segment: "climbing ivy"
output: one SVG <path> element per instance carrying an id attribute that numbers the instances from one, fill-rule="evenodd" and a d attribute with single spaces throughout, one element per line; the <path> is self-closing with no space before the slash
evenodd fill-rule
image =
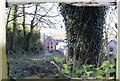
<path id="1" fill-rule="evenodd" d="M 76 58 L 74 59 L 79 60 L 80 64 L 85 64 L 83 63 L 91 64 L 95 64 L 96 62 L 97 57 L 101 48 L 103 35 L 103 29 L 105 21 L 105 17 L 106 11 L 108 7 L 106 6 L 77 6 L 70 4 L 64 3 L 60 3 L 60 9 L 61 13 L 64 18 L 65 26 L 66 26 L 67 36 L 68 46 L 69 52 L 68 52 L 71 57 L 73 57 L 74 54 Z"/>

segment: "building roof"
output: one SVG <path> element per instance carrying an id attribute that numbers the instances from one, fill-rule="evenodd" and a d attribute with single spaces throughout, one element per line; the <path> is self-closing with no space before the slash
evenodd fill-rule
<path id="1" fill-rule="evenodd" d="M 43 33 L 48 36 L 50 36 L 54 39 L 59 39 L 63 40 L 66 39 L 66 32 L 63 30 L 50 28 L 45 28 L 41 29 L 41 34 L 43 34 Z"/>
<path id="2" fill-rule="evenodd" d="M 116 45 L 117 45 L 117 40 L 116 39 L 112 39 L 108 44 L 112 42 Z"/>
<path id="3" fill-rule="evenodd" d="M 55 41 L 51 36 L 48 36 L 45 40 L 45 41 L 50 38 L 51 39 Z"/>

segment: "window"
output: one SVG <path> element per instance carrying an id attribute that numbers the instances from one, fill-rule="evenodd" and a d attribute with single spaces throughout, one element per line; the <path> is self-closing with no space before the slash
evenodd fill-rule
<path id="1" fill-rule="evenodd" d="M 113 50 L 113 48 L 109 48 L 109 51 L 112 52 Z"/>
<path id="2" fill-rule="evenodd" d="M 47 48 L 48 52 L 49 50 L 49 45 Z"/>

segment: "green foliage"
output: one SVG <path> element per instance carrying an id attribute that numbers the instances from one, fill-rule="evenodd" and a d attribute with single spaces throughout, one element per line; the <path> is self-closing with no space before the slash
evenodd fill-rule
<path id="1" fill-rule="evenodd" d="M 30 50 L 33 51 L 37 52 L 41 50 L 43 50 L 43 46 L 41 42 L 40 41 L 40 31 L 36 29 L 34 29 L 31 40 L 30 45 Z"/>
<path id="2" fill-rule="evenodd" d="M 62 63 L 62 62 L 61 58 L 57 57 L 54 57 L 53 60 L 57 63 Z"/>
<path id="3" fill-rule="evenodd" d="M 25 44 L 24 45 L 24 40 L 26 40 L 26 37 L 25 38 L 24 35 L 23 28 L 18 25 L 17 24 L 16 31 L 15 45 L 15 49 L 13 50 L 11 50 L 11 44 L 13 36 L 13 28 L 12 23 L 9 23 L 6 33 L 7 47 L 7 51 L 15 51 L 26 50 L 23 48 Z M 32 51 L 37 52 L 42 50 L 43 48 L 43 46 L 41 42 L 40 41 L 40 31 L 39 30 L 35 28 L 33 31 L 32 36 L 30 43 L 30 51 Z M 30 29 L 26 27 L 26 36 L 28 35 L 30 31 Z"/>
<path id="4" fill-rule="evenodd" d="M 109 77 L 111 77 L 111 75 L 109 74 L 115 73 L 115 69 L 114 64 L 113 64 L 108 61 L 103 61 L 103 62 L 100 67 L 97 67 L 97 68 L 93 65 L 89 64 L 91 65 L 86 64 L 81 66 L 82 65 L 74 65 L 76 66 L 71 65 L 69 61 L 63 62 L 65 61 L 60 61 L 62 60 L 58 57 L 54 57 L 54 61 L 60 66 L 61 66 L 61 73 L 62 73 L 72 78 L 76 78 L 89 79 L 91 78 L 96 79 L 105 79 L 106 75 L 110 75 Z M 74 70 L 73 68 L 74 66 Z M 75 73 L 72 73 L 73 72 Z"/>
<path id="5" fill-rule="evenodd" d="M 62 72 L 66 74 L 70 75 L 70 70 L 71 66 L 66 65 L 68 64 L 63 64 L 62 67 L 63 67 Z"/>
<path id="6" fill-rule="evenodd" d="M 114 67 L 114 64 L 112 64 L 108 61 L 103 61 L 102 65 L 100 67 L 96 68 L 97 74 L 96 72 L 95 78 L 104 78 L 106 74 L 107 75 L 113 73 L 117 72 L 116 71 Z"/>
<path id="7" fill-rule="evenodd" d="M 85 78 L 89 78 L 90 76 L 93 72 L 92 70 L 94 69 L 92 69 L 93 65 L 82 65 L 82 72 Z"/>

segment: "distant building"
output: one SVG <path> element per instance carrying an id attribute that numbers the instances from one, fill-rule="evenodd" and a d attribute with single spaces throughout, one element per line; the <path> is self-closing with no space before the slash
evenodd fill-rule
<path id="1" fill-rule="evenodd" d="M 65 55 L 63 54 L 68 52 L 65 51 L 66 47 L 66 43 L 65 38 L 66 40 L 66 35 L 65 31 L 57 29 L 49 28 L 45 28 L 41 30 L 41 39 L 40 39 L 42 43 L 44 46 L 44 52 L 47 52 L 53 50 L 58 50 L 61 54 Z M 52 41 L 49 40 L 50 38 L 51 40 Z M 51 43 L 50 42 L 52 42 L 52 46 Z"/>
<path id="2" fill-rule="evenodd" d="M 56 46 L 56 50 L 60 51 L 61 53 L 61 54 L 65 55 L 65 52 L 67 48 L 67 43 L 63 42 L 58 42 L 58 44 Z"/>
<path id="3" fill-rule="evenodd" d="M 60 40 L 56 39 L 56 45 L 57 45 L 61 42 L 66 42 L 64 40 Z"/>
<path id="4" fill-rule="evenodd" d="M 113 39 L 114 40 L 111 40 L 108 44 L 108 52 L 109 56 L 111 56 L 116 57 L 117 51 L 117 41 Z"/>
<path id="5" fill-rule="evenodd" d="M 44 42 L 44 51 L 45 51 L 48 52 L 46 51 L 56 50 L 56 41 L 50 36 L 46 38 Z"/>

